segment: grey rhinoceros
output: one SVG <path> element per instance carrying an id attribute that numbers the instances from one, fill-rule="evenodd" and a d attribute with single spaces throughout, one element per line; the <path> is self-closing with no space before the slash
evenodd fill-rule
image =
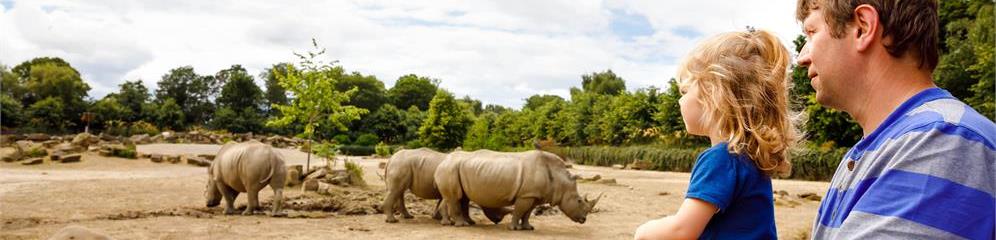
<path id="1" fill-rule="evenodd" d="M 418 148 L 420 149 L 402 150 L 397 152 L 390 158 L 385 169 L 385 178 L 387 193 L 383 202 L 382 209 L 386 216 L 386 222 L 391 223 L 399 222 L 394 215 L 398 210 L 404 218 L 413 218 L 404 203 L 404 192 L 410 190 L 414 195 L 424 199 L 442 199 L 437 188 L 434 177 L 438 165 L 446 158 L 447 154 L 435 151 L 428 148 Z M 498 223 L 510 211 L 504 208 L 498 211 L 490 212 L 486 214 L 491 221 Z M 433 219 L 441 220 L 439 201 L 434 212 Z"/>
<path id="2" fill-rule="evenodd" d="M 474 224 L 468 216 L 468 202 L 472 201 L 480 206 L 485 213 L 493 212 L 510 205 L 514 206 L 512 222 L 508 227 L 513 230 L 533 230 L 528 221 L 532 211 L 536 206 L 546 203 L 557 207 L 573 221 L 584 224 L 587 215 L 602 196 L 590 201 L 577 193 L 576 177 L 569 173 L 562 158 L 552 153 L 538 150 L 515 153 L 498 152 L 486 150 L 479 150 L 472 152 L 457 151 L 452 153 L 437 167 L 434 177 L 443 199 L 444 210 L 442 216 L 441 224 L 463 226 Z"/>
<path id="3" fill-rule="evenodd" d="M 258 192 L 268 185 L 274 192 L 271 216 L 285 216 L 282 210 L 283 200 L 282 192 L 287 172 L 282 156 L 270 146 L 253 140 L 248 142 L 238 143 L 230 143 L 223 146 L 216 155 L 215 159 L 208 168 L 208 179 L 205 192 L 208 207 L 218 206 L 222 197 L 226 202 L 225 214 L 235 214 L 233 204 L 239 193 L 248 193 L 248 204 L 242 215 L 253 215 L 259 206 L 258 197 Z"/>

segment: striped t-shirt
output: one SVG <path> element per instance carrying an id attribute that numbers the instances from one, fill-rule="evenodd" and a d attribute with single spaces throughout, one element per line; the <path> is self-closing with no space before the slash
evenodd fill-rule
<path id="1" fill-rule="evenodd" d="M 996 158 L 996 124 L 986 118 L 942 89 L 932 88 L 921 92 L 906 101 L 890 114 L 876 130 L 857 143 L 845 156 L 835 173 L 826 196 L 821 203 L 812 233 L 813 239 L 993 239 L 996 234 Z"/>

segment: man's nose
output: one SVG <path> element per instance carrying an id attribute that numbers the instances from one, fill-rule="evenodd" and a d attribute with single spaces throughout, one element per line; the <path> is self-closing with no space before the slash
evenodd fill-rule
<path id="1" fill-rule="evenodd" d="M 811 64 L 811 59 L 810 54 L 811 44 L 807 43 L 806 43 L 800 51 L 798 55 L 796 60 L 797 64 L 803 66 L 807 66 Z"/>

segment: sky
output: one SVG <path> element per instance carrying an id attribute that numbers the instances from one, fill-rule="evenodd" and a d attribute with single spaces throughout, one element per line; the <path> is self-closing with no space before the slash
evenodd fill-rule
<path id="1" fill-rule="evenodd" d="M 130 0 L 55 0 L 24 1 L 0 0 L 0 64 L 13 66 L 36 57 L 51 56 L 63 58 L 80 71 L 91 88 L 89 95 L 96 100 L 116 90 L 122 82 L 140 79 L 151 90 L 170 69 L 190 65 L 200 75 L 211 75 L 238 63 L 255 76 L 274 63 L 300 61 L 292 54 L 312 50 L 311 39 L 317 39 L 319 46 L 327 49 L 326 60 L 335 60 L 347 70 L 375 76 L 389 89 L 400 76 L 412 74 L 439 79 L 441 86 L 459 96 L 469 96 L 485 103 L 519 108 L 527 97 L 537 94 L 553 94 L 569 99 L 569 88 L 580 87 L 581 75 L 610 69 L 625 80 L 628 90 L 650 87 L 664 88 L 682 59 L 699 41 L 718 33 L 744 30 L 749 26 L 775 32 L 789 49 L 793 49 L 791 40 L 802 33 L 794 16 L 795 0 L 597 1 L 586 0 L 506 1 L 313 1 L 179 0 L 172 1 Z"/>

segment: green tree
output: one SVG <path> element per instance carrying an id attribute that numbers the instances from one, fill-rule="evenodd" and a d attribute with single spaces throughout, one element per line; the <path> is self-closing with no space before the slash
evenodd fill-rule
<path id="1" fill-rule="evenodd" d="M 6 94 L 0 94 L 0 123 L 3 129 L 19 127 L 23 123 L 24 119 L 24 111 L 20 101 L 17 100 L 5 93 Z"/>
<path id="2" fill-rule="evenodd" d="M 941 54 L 939 63 L 933 74 L 936 84 L 940 87 L 945 89 L 990 119 L 996 119 L 996 86 L 994 82 L 996 68 L 994 64 L 996 34 L 993 30 L 994 21 L 993 16 L 993 2 L 981 0 L 970 0 L 968 1 L 942 1 L 939 8 L 941 45 L 940 43 Z"/>
<path id="3" fill-rule="evenodd" d="M 523 110 L 530 109 L 536 109 L 544 105 L 549 102 L 554 101 L 562 102 L 566 101 L 561 97 L 556 95 L 541 95 L 537 94 L 529 97 L 525 101 L 525 105 L 523 106 Z"/>
<path id="4" fill-rule="evenodd" d="M 94 118 L 90 123 L 96 128 L 103 128 L 105 123 L 109 121 L 120 121 L 127 120 L 130 116 L 134 115 L 132 111 L 124 105 L 120 104 L 120 101 L 115 94 L 110 94 L 96 102 L 90 107 L 89 111 L 94 113 Z"/>
<path id="5" fill-rule="evenodd" d="M 182 109 L 173 98 L 167 98 L 160 104 L 149 105 L 155 108 L 155 122 L 160 129 L 167 130 L 178 130 L 183 129 L 185 116 Z"/>
<path id="6" fill-rule="evenodd" d="M 498 114 L 491 112 L 483 112 L 474 122 L 469 129 L 462 146 L 465 151 L 469 151 L 481 149 L 486 149 L 499 151 L 508 145 L 507 138 L 503 133 L 504 132 L 497 130 L 498 126 L 495 125 L 498 117 Z"/>
<path id="7" fill-rule="evenodd" d="M 309 145 L 317 127 L 322 126 L 334 127 L 342 131 L 348 131 L 346 124 L 351 121 L 359 119 L 362 114 L 367 114 L 367 110 L 348 105 L 344 105 L 357 90 L 353 89 L 344 92 L 336 89 L 337 76 L 341 76 L 344 71 L 341 66 L 334 66 L 335 62 L 326 63 L 319 58 L 325 53 L 325 49 L 319 48 L 317 42 L 313 39 L 314 52 L 310 51 L 304 55 L 295 53 L 301 60 L 300 65 L 302 69 L 298 70 L 294 65 L 287 66 L 287 74 L 277 74 L 278 83 L 295 97 L 286 105 L 271 105 L 282 113 L 281 117 L 269 119 L 267 126 L 281 127 L 297 123 L 304 126 L 303 132 L 298 135 L 309 140 Z M 310 150 L 307 165 L 310 165 Z"/>
<path id="8" fill-rule="evenodd" d="M 474 99 L 473 99 L 469 96 L 465 96 L 462 98 L 457 100 L 466 107 L 474 116 L 481 114 L 484 110 L 482 106 L 482 102 L 480 100 Z"/>
<path id="9" fill-rule="evenodd" d="M 430 103 L 437 91 L 438 80 L 430 79 L 425 77 L 421 77 L 413 74 L 409 74 L 399 78 L 391 89 L 388 90 L 388 97 L 395 106 L 401 109 L 406 109 L 412 106 L 416 106 L 423 111 L 428 108 Z"/>
<path id="10" fill-rule="evenodd" d="M 67 118 L 63 115 L 65 112 L 63 103 L 56 97 L 49 97 L 34 103 L 28 107 L 27 112 L 30 119 L 29 124 L 28 122 L 29 127 L 38 132 L 64 132 L 69 125 Z"/>
<path id="11" fill-rule="evenodd" d="M 133 81 L 127 81 L 119 85 L 119 91 L 114 94 L 119 104 L 130 110 L 133 114 L 129 115 L 124 119 L 130 122 L 136 121 L 144 119 L 142 115 L 143 105 L 147 104 L 150 98 L 149 90 L 144 85 L 141 80 L 137 80 Z"/>
<path id="12" fill-rule="evenodd" d="M 358 72 L 354 72 L 351 74 L 341 76 L 340 81 L 336 81 L 336 90 L 344 92 L 353 89 L 357 89 L 355 93 L 346 104 L 369 110 L 370 111 L 375 111 L 388 101 L 387 92 L 382 82 L 372 75 L 363 75 Z"/>
<path id="13" fill-rule="evenodd" d="M 264 115 L 262 107 L 264 103 L 263 94 L 262 90 L 257 86 L 252 77 L 246 70 L 239 65 L 233 65 L 228 69 L 220 71 L 216 76 L 217 79 L 223 79 L 225 84 L 222 88 L 221 93 L 216 102 L 218 108 L 215 112 L 211 122 L 212 127 L 238 133 L 249 132 L 261 132 L 263 127 Z"/>
<path id="14" fill-rule="evenodd" d="M 31 106 L 44 99 L 53 98 L 60 102 L 62 113 L 48 117 L 60 117 L 60 119 L 46 119 L 45 122 L 52 123 L 58 122 L 59 129 L 38 129 L 42 131 L 52 130 L 57 131 L 64 131 L 71 127 L 76 126 L 83 111 L 86 107 L 85 97 L 90 88 L 82 79 L 78 71 L 60 58 L 52 58 L 44 57 L 30 60 L 20 64 L 13 69 L 13 74 L 18 77 L 19 86 L 23 86 L 23 96 L 20 100 L 24 106 Z M 44 106 L 52 107 L 51 103 Z M 56 125 L 45 125 L 54 127 Z"/>
<path id="15" fill-rule="evenodd" d="M 275 104 L 282 105 L 286 105 L 288 101 L 286 90 L 280 85 L 276 75 L 287 75 L 287 66 L 292 65 L 289 63 L 279 63 L 273 65 L 265 70 L 260 74 L 260 78 L 265 81 L 266 93 L 265 92 L 267 103 L 265 108 L 270 116 L 277 116 L 278 113 L 273 109 L 269 106 Z"/>
<path id="16" fill-rule="evenodd" d="M 0 64 L 0 93 L 9 96 L 20 103 L 27 91 L 24 86 L 24 84 L 17 75 L 14 74 L 7 65 Z"/>
<path id="17" fill-rule="evenodd" d="M 421 141 L 431 147 L 444 150 L 451 149 L 460 146 L 464 139 L 468 128 L 473 122 L 471 118 L 471 113 L 457 102 L 451 93 L 441 89 L 436 92 L 429 105 L 428 114 L 419 131 L 419 137 Z"/>
<path id="18" fill-rule="evenodd" d="M 589 75 L 582 75 L 582 87 L 584 91 L 607 95 L 616 95 L 625 92 L 625 81 L 620 77 L 616 76 L 616 74 L 610 70 L 606 70 L 605 72 L 596 72 Z"/>
<path id="19" fill-rule="evenodd" d="M 187 125 L 197 125 L 204 124 L 209 119 L 215 110 L 215 105 L 211 102 L 219 86 L 219 82 L 215 80 L 215 76 L 202 76 L 197 74 L 191 66 L 185 66 L 172 69 L 166 74 L 162 78 L 158 83 L 158 88 L 155 93 L 157 101 L 160 105 L 164 103 L 166 99 L 173 99 L 178 106 L 182 109 L 184 117 L 183 124 L 173 130 L 180 130 L 185 129 Z"/>

